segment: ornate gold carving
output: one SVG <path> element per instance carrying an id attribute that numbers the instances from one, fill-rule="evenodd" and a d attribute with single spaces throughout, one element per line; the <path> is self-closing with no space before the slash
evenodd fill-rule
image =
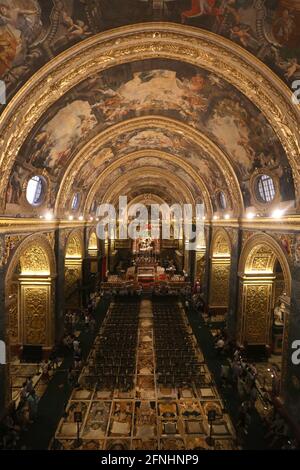
<path id="1" fill-rule="evenodd" d="M 96 233 L 92 228 L 91 234 L 90 232 L 88 247 L 88 252 L 90 256 L 97 256 L 98 252 L 98 241 Z"/>
<path id="2" fill-rule="evenodd" d="M 244 307 L 243 314 L 245 318 L 245 325 L 244 340 L 246 340 L 248 344 L 269 344 L 270 334 L 269 328 L 270 324 L 270 301 L 272 294 L 272 285 L 266 284 L 268 285 L 248 285 L 244 286 Z"/>
<path id="3" fill-rule="evenodd" d="M 250 271 L 268 271 L 273 268 L 272 263 L 274 256 L 274 255 L 270 247 L 264 246 L 262 246 L 257 249 L 255 249 L 255 250 L 248 263 L 247 262 L 247 267 L 246 269 Z"/>
<path id="4" fill-rule="evenodd" d="M 225 257 L 230 258 L 231 252 L 231 243 L 229 235 L 227 231 L 223 228 L 218 228 L 214 230 L 211 245 L 211 252 L 213 257 Z"/>
<path id="5" fill-rule="evenodd" d="M 262 233 L 257 233 L 249 237 L 242 250 L 239 262 L 239 273 L 250 273 L 257 270 L 263 273 L 264 271 L 269 273 L 273 272 L 276 260 L 277 259 L 280 263 L 283 272 L 287 293 L 289 296 L 291 292 L 291 275 L 290 268 L 286 254 L 276 240 L 268 234 Z M 258 250 L 261 250 L 261 256 L 265 259 L 260 261 L 256 255 Z M 255 263 L 256 268 L 253 267 L 253 259 Z M 267 268 L 262 267 L 267 265 Z"/>
<path id="6" fill-rule="evenodd" d="M 8 235 L 6 236 L 5 236 L 3 241 L 0 247 L 0 267 L 6 265 L 10 257 L 11 253 L 19 244 L 26 236 L 27 235 Z"/>
<path id="7" fill-rule="evenodd" d="M 38 245 L 34 245 L 25 250 L 25 251 L 20 258 L 21 274 L 37 274 L 41 273 L 46 274 L 50 274 L 50 270 L 49 261 L 47 255 L 43 249 L 43 248 Z"/>
<path id="8" fill-rule="evenodd" d="M 37 345 L 45 345 L 47 337 L 46 335 L 47 321 L 47 315 L 49 308 L 48 287 L 39 287 L 23 286 L 24 326 L 24 344 Z"/>
<path id="9" fill-rule="evenodd" d="M 82 248 L 81 235 L 80 235 L 76 232 L 77 233 L 72 233 L 69 237 L 67 242 L 66 253 L 66 258 L 82 258 Z"/>
<path id="10" fill-rule="evenodd" d="M 210 298 L 209 307 L 228 307 L 229 291 L 230 263 L 217 263 L 213 262 L 212 267 L 210 289 Z"/>
<path id="11" fill-rule="evenodd" d="M 47 109 L 70 89 L 88 77 L 111 66 L 134 61 L 141 58 L 146 59 L 160 57 L 179 60 L 200 66 L 217 74 L 232 84 L 248 97 L 264 114 L 282 142 L 293 171 L 297 194 L 297 205 L 299 201 L 299 191 L 298 187 L 300 166 L 299 160 L 300 146 L 299 128 L 300 116 L 298 108 L 292 104 L 290 90 L 265 65 L 230 41 L 205 31 L 172 24 L 152 23 L 127 27 L 97 35 L 81 43 L 62 54 L 40 70 L 22 89 L 9 104 L 0 119 L 0 143 L 2 150 L 0 165 L 2 171 L 0 197 L 2 210 L 5 202 L 5 193 L 11 169 L 21 146 L 33 127 Z"/>
<path id="12" fill-rule="evenodd" d="M 29 249 L 30 251 L 32 247 L 38 247 L 43 253 L 42 257 L 43 261 L 40 262 L 45 266 L 41 269 L 38 268 L 39 263 L 38 259 L 34 264 L 37 263 L 37 268 L 39 271 L 43 270 L 46 265 L 46 258 L 48 267 L 44 273 L 48 272 L 52 275 L 56 275 L 56 266 L 54 254 L 52 247 L 49 244 L 48 239 L 43 235 L 41 234 L 35 235 L 28 236 L 18 245 L 15 251 L 11 261 L 8 267 L 6 275 L 6 285 L 9 285 L 16 271 L 17 266 L 20 262 L 21 256 Z M 28 267 L 28 261 L 24 260 L 24 267 L 27 272 L 32 270 Z"/>
<path id="13" fill-rule="evenodd" d="M 67 171 L 62 181 L 56 202 L 56 212 L 61 208 L 66 207 L 69 195 L 72 193 L 72 187 L 77 178 L 81 169 L 87 161 L 87 154 L 90 161 L 96 155 L 98 160 L 100 148 L 110 146 L 112 141 L 124 133 L 139 129 L 148 128 L 162 128 L 174 133 L 182 135 L 199 147 L 199 154 L 203 153 L 207 155 L 214 155 L 214 160 L 224 175 L 227 184 L 227 188 L 230 199 L 229 203 L 234 207 L 234 212 L 238 214 L 242 213 L 243 207 L 243 201 L 238 181 L 232 166 L 227 157 L 222 150 L 203 134 L 187 125 L 173 119 L 159 116 L 149 116 L 147 117 L 135 118 L 115 125 L 101 132 L 83 147 L 80 150 L 73 158 Z M 95 193 L 107 176 L 113 171 L 121 165 L 124 165 L 142 157 L 157 157 L 183 168 L 197 183 L 201 189 L 209 216 L 213 213 L 210 199 L 207 188 L 203 180 L 195 168 L 194 168 L 183 159 L 158 150 L 143 150 L 120 158 L 109 165 L 96 180 L 87 197 L 84 210 L 88 211 L 95 197 Z M 168 179 L 171 180 L 173 175 L 169 173 Z M 103 162 L 106 158 L 104 153 Z"/>

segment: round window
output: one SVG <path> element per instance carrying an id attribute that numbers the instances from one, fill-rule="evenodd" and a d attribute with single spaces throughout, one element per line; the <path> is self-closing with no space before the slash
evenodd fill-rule
<path id="1" fill-rule="evenodd" d="M 223 191 L 220 191 L 217 196 L 217 198 L 218 204 L 220 209 L 225 210 L 227 207 L 227 202 L 225 194 Z"/>
<path id="2" fill-rule="evenodd" d="M 80 201 L 80 197 L 79 193 L 75 193 L 72 200 L 71 209 L 74 211 L 78 209 Z"/>
<path id="3" fill-rule="evenodd" d="M 45 181 L 43 177 L 39 176 L 33 176 L 28 182 L 26 190 L 26 198 L 29 203 L 30 204 L 34 206 L 38 205 L 42 203 L 45 191 Z"/>
<path id="4" fill-rule="evenodd" d="M 276 191 L 275 192 L 275 187 L 273 179 L 268 175 L 264 174 L 259 176 L 258 177 L 256 181 L 256 192 L 258 197 L 260 201 L 266 203 L 270 202 L 274 200 Z"/>

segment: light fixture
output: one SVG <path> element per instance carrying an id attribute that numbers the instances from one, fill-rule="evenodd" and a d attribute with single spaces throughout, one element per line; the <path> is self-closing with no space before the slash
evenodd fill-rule
<path id="1" fill-rule="evenodd" d="M 246 216 L 248 220 L 249 219 L 253 219 L 255 216 L 256 215 L 252 212 L 248 212 Z"/>
<path id="2" fill-rule="evenodd" d="M 225 214 L 224 218 L 227 220 L 230 219 L 230 215 L 229 214 Z"/>
<path id="3" fill-rule="evenodd" d="M 84 219 L 82 215 L 81 216 L 80 215 L 78 219 L 80 220 L 78 221 L 83 221 L 83 219 Z"/>
<path id="4" fill-rule="evenodd" d="M 96 218 L 96 221 L 99 222 L 99 218 Z"/>
<path id="5" fill-rule="evenodd" d="M 74 220 L 74 216 L 73 215 L 69 215 L 69 217 L 68 217 L 70 221 L 73 221 Z"/>
<path id="6" fill-rule="evenodd" d="M 53 220 L 53 214 L 51 212 L 47 212 L 45 215 L 45 219 L 49 221 L 52 220 Z"/>
<path id="7" fill-rule="evenodd" d="M 94 217 L 91 216 L 90 219 L 90 221 L 94 221 Z"/>
<path id="8" fill-rule="evenodd" d="M 283 216 L 284 212 L 284 211 L 280 209 L 277 209 L 273 211 L 271 216 L 273 217 L 271 218 L 279 219 Z"/>
<path id="9" fill-rule="evenodd" d="M 213 220 L 218 220 L 218 216 L 216 215 L 214 215 L 213 218 Z"/>

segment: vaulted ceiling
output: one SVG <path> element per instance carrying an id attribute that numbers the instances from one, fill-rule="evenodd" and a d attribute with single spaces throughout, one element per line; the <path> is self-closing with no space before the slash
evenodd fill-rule
<path id="1" fill-rule="evenodd" d="M 1 209 L 8 215 L 38 216 L 50 208 L 61 218 L 70 212 L 74 194 L 81 196 L 77 213 L 92 214 L 97 203 L 115 201 L 120 193 L 132 200 L 144 194 L 163 199 L 167 202 L 204 202 L 208 216 L 219 210 L 218 197 L 221 191 L 227 199 L 226 211 L 235 216 L 241 216 L 248 207 L 257 206 L 266 213 L 271 207 L 260 204 L 255 193 L 255 176 L 266 174 L 273 178 L 276 191 L 275 201 L 292 211 L 298 206 L 299 142 L 294 131 L 300 121 L 299 106 L 293 105 L 288 87 L 256 58 L 238 46 L 234 42 L 255 54 L 286 80 L 297 77 L 296 59 L 293 73 L 281 74 L 284 48 L 298 52 L 293 46 L 297 32 L 292 28 L 289 37 L 279 41 L 277 24 L 283 23 L 283 2 L 265 1 L 263 10 L 250 0 L 227 2 L 208 2 L 213 7 L 203 15 L 198 7 L 202 2 L 171 1 L 153 2 L 151 9 L 148 1 L 104 2 L 64 1 L 26 2 L 26 11 L 22 12 L 23 1 L 16 0 L 0 13 L 0 36 L 10 43 L 17 29 L 24 44 L 16 48 L 14 57 L 0 48 L 0 72 L 7 84 L 8 103 L 0 117 L 3 150 L 0 189 L 3 197 Z M 41 203 L 33 207 L 26 200 L 26 187 L 33 174 L 43 177 L 45 196 Z M 155 19 L 183 22 L 186 26 L 177 26 L 168 22 L 132 26 L 98 35 L 99 31 L 126 24 Z M 11 18 L 18 7 L 20 20 L 12 34 Z M 294 7 L 294 22 L 298 19 L 298 8 Z M 207 33 L 203 27 L 218 34 Z"/>

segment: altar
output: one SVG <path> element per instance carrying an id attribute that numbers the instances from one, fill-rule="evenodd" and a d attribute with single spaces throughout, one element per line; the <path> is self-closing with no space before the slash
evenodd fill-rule
<path id="1" fill-rule="evenodd" d="M 154 266 L 144 266 L 142 267 L 138 267 L 137 270 L 137 278 L 138 282 L 144 283 L 147 282 L 153 282 L 155 281 L 156 269 Z"/>

